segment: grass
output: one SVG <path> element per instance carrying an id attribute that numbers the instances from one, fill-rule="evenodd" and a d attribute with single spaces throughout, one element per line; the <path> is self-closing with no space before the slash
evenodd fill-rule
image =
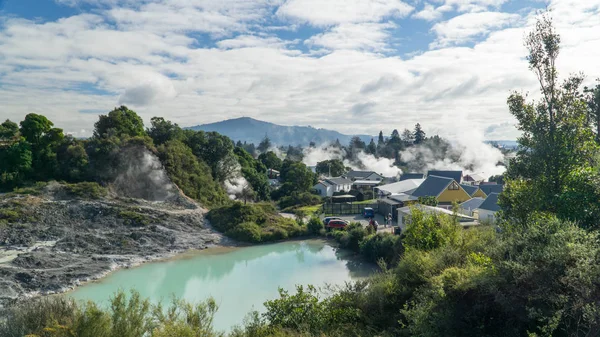
<path id="1" fill-rule="evenodd" d="M 315 214 L 321 210 L 322 208 L 322 204 L 318 204 L 320 205 L 306 206 L 304 206 L 296 209 L 300 211 L 306 212 L 308 216 Z"/>
<path id="2" fill-rule="evenodd" d="M 119 211 L 118 217 L 124 220 L 124 224 L 128 226 L 133 226 L 138 227 L 145 226 L 149 224 L 150 224 L 151 220 L 150 218 L 142 214 L 132 211 L 124 210 L 120 212 Z"/>

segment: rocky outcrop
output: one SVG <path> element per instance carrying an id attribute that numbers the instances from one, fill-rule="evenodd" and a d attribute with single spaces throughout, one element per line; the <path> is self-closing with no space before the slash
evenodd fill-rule
<path id="1" fill-rule="evenodd" d="M 214 244 L 226 244 L 225 239 L 206 224 L 203 209 L 174 189 L 175 197 L 170 197 L 168 201 L 149 201 L 141 199 L 106 197 L 95 200 L 87 200 L 67 197 L 59 184 L 48 187 L 37 196 L 7 195 L 0 196 L 0 209 L 11 210 L 12 221 L 0 223 L 0 306 L 22 298 L 31 296 L 64 292 L 83 282 L 99 278 L 118 268 L 131 266 L 152 260 L 164 258 L 189 249 L 202 249 Z"/>

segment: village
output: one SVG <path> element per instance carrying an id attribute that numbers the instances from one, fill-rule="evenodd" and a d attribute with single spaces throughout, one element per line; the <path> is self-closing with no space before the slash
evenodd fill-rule
<path id="1" fill-rule="evenodd" d="M 312 187 L 312 192 L 323 198 L 324 202 L 315 212 L 323 219 L 325 227 L 334 228 L 341 228 L 353 222 L 359 222 L 366 226 L 376 224 L 377 230 L 393 232 L 395 227 L 397 233 L 405 229 L 410 217 L 411 209 L 416 208 L 428 214 L 443 214 L 456 216 L 459 224 L 465 228 L 480 225 L 494 225 L 499 208 L 498 197 L 503 190 L 503 184 L 488 181 L 483 174 L 466 173 L 459 170 L 431 170 L 426 173 L 404 173 L 397 177 L 387 177 L 373 171 L 351 170 L 338 177 L 329 177 L 321 175 L 317 184 Z M 268 175 L 273 185 L 277 185 L 278 171 L 270 169 Z"/>

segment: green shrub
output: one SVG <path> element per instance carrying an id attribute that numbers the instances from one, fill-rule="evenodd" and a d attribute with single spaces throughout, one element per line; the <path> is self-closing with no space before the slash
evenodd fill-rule
<path id="1" fill-rule="evenodd" d="M 0 220 L 6 220 L 6 222 L 15 222 L 20 218 L 21 214 L 21 213 L 15 210 L 6 208 L 0 208 Z"/>
<path id="2" fill-rule="evenodd" d="M 232 238 L 240 241 L 254 243 L 258 243 L 262 241 L 262 231 L 260 227 L 256 223 L 252 222 L 244 222 L 228 230 L 225 234 Z"/>
<path id="3" fill-rule="evenodd" d="M 322 229 L 323 230 L 324 229 L 324 225 L 322 221 L 319 217 L 314 216 L 312 217 L 311 217 L 307 224 L 307 229 L 308 233 L 315 235 L 319 235 Z"/>
<path id="4" fill-rule="evenodd" d="M 63 186 L 64 191 L 70 196 L 75 197 L 87 199 L 99 199 L 107 195 L 107 189 L 94 182 L 80 182 L 82 183 L 71 184 L 67 184 Z"/>
<path id="5" fill-rule="evenodd" d="M 382 259 L 389 265 L 392 265 L 397 262 L 404 251 L 400 236 L 389 233 L 378 233 L 376 234 L 370 235 L 360 242 L 360 253 L 368 260 L 375 263 Z"/>
<path id="6" fill-rule="evenodd" d="M 48 182 L 44 182 L 38 181 L 40 182 L 37 182 L 32 186 L 23 187 L 19 188 L 14 188 L 13 193 L 25 195 L 33 195 L 38 196 L 42 194 L 43 193 L 43 189 L 48 185 Z"/>
<path id="7" fill-rule="evenodd" d="M 338 241 L 341 247 L 352 250 L 356 252 L 360 252 L 360 244 L 364 238 L 368 235 L 367 229 L 363 227 L 361 223 L 352 223 L 346 227 L 342 233 L 344 234 L 339 237 Z"/>
<path id="8" fill-rule="evenodd" d="M 282 197 L 278 202 L 279 207 L 283 209 L 291 207 L 297 207 L 317 205 L 322 203 L 322 198 L 316 195 L 309 192 L 305 192 L 301 193 L 292 193 L 291 195 Z"/>
<path id="9" fill-rule="evenodd" d="M 148 225 L 151 221 L 149 217 L 145 215 L 133 211 L 125 210 L 124 210 L 119 212 L 118 217 L 124 220 L 124 224 L 128 226 L 130 226 L 139 227 Z"/>
<path id="10" fill-rule="evenodd" d="M 214 208 L 207 214 L 207 218 L 216 229 L 223 232 L 226 232 L 244 222 L 252 222 L 259 225 L 263 225 L 268 219 L 269 215 L 275 215 L 276 213 L 273 206 L 269 204 L 245 204 L 238 202 L 231 203 L 232 204 Z"/>

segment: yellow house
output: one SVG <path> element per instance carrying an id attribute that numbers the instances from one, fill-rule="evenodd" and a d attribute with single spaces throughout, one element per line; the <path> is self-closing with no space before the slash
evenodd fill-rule
<path id="1" fill-rule="evenodd" d="M 460 186 L 473 198 L 479 197 L 480 198 L 484 198 L 484 200 L 487 196 L 487 194 L 478 186 L 469 185 L 461 184 Z"/>
<path id="2" fill-rule="evenodd" d="M 454 202 L 461 203 L 471 199 L 471 196 L 455 179 L 431 175 L 411 194 L 415 197 L 435 197 L 440 205 L 449 205 Z"/>

